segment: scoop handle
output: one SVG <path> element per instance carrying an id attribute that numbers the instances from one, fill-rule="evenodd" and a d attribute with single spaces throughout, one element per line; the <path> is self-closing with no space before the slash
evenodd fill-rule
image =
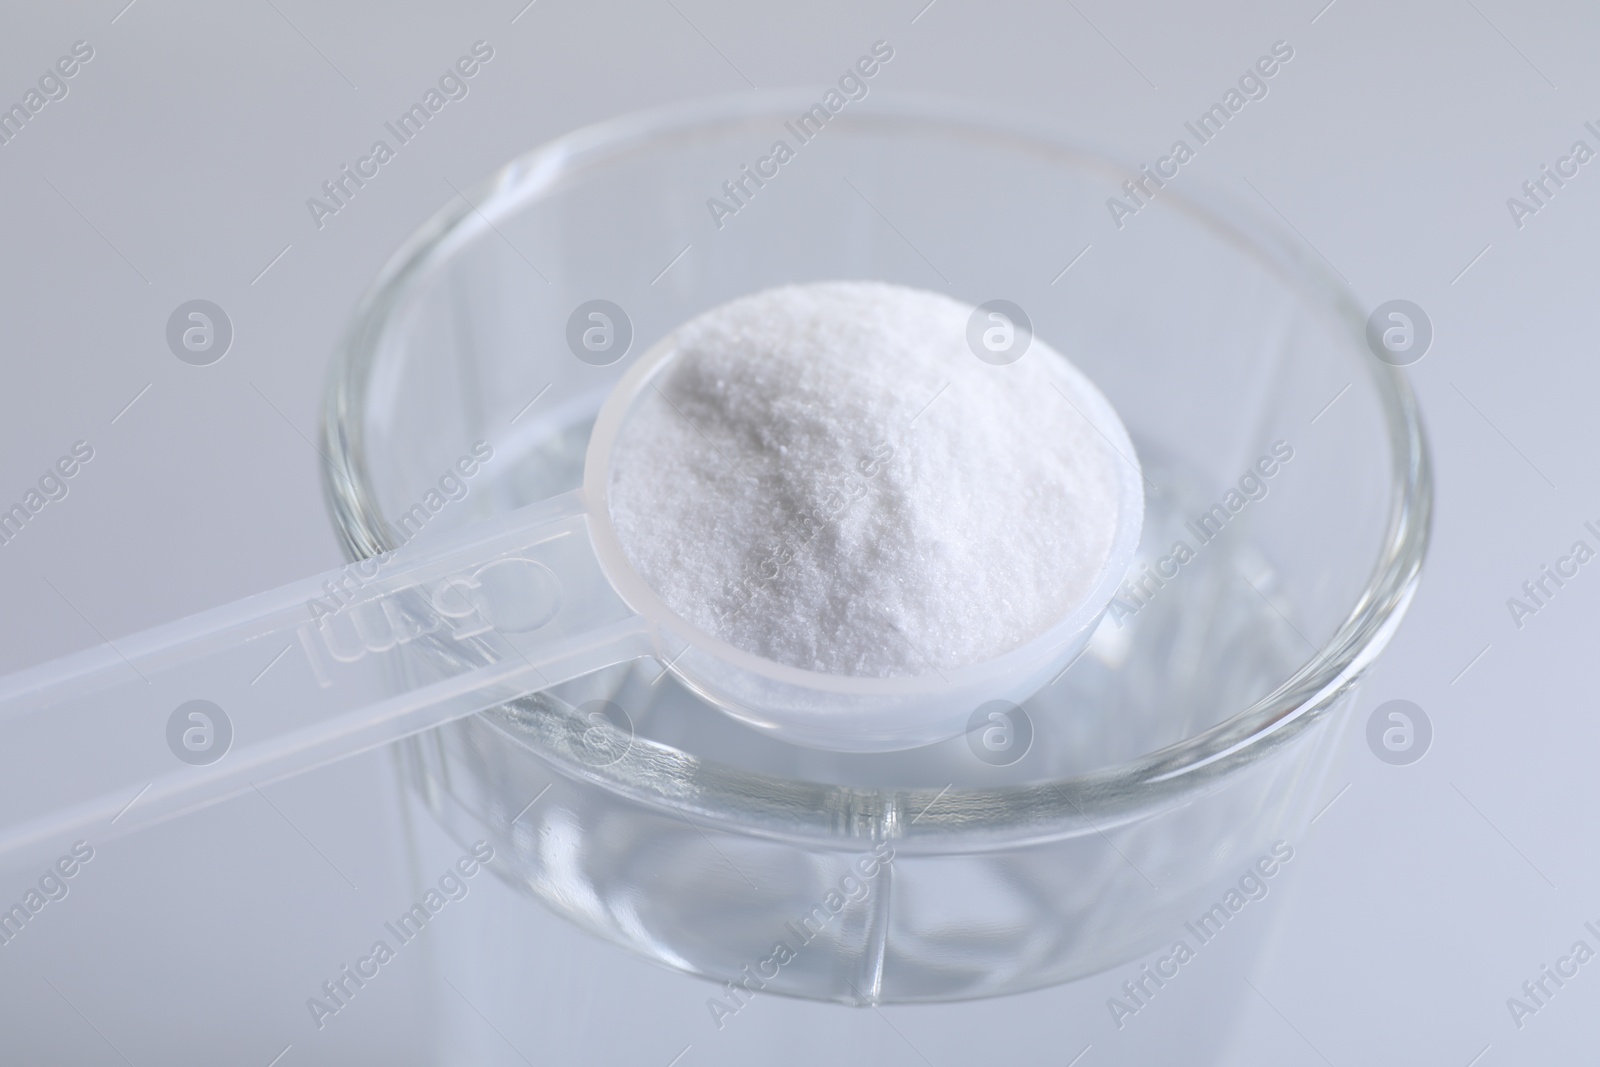
<path id="1" fill-rule="evenodd" d="M 0 860 L 35 850 L 48 853 L 81 838 L 90 844 L 651 652 L 648 630 L 606 581 L 592 550 L 583 497 L 578 490 L 490 520 L 0 679 Z"/>

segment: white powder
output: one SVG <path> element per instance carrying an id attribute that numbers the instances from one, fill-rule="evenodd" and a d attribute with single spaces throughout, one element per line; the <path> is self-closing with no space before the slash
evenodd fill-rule
<path id="1" fill-rule="evenodd" d="M 1074 381 L 1059 372 L 1063 357 L 1036 338 L 1019 362 L 999 367 L 978 360 L 966 343 L 970 306 L 939 294 L 873 282 L 830 282 L 770 289 L 715 308 L 679 328 L 670 340 L 681 354 L 632 414 L 615 447 L 609 492 L 612 521 L 628 560 L 669 607 L 694 625 L 734 646 L 785 664 L 835 674 L 865 676 L 915 675 L 982 662 L 1014 648 L 1063 618 L 1090 593 L 1105 566 L 1118 524 L 1119 457 L 1084 416 Z"/>

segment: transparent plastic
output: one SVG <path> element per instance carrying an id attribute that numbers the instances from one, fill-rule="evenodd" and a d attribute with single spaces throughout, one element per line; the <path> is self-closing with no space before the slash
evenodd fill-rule
<path id="1" fill-rule="evenodd" d="M 651 651 L 646 627 L 609 589 L 593 560 L 579 494 L 571 493 L 517 513 L 312 578 L 0 679 L 0 854 L 52 848 L 91 828 L 99 841 Z M 39 775 L 40 760 L 71 752 L 73 761 L 58 774 Z M 458 648 L 471 655 L 439 657 L 435 651 Z M 406 666 L 413 659 L 431 666 L 421 672 Z"/>

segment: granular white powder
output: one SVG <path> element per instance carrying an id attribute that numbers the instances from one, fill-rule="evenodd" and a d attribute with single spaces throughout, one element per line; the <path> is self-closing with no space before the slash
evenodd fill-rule
<path id="1" fill-rule="evenodd" d="M 632 413 L 615 446 L 608 500 L 614 527 L 631 565 L 675 613 L 733 646 L 797 668 L 854 676 L 917 675 L 979 663 L 1011 650 L 1065 617 L 1091 592 L 1106 563 L 1119 520 L 1118 455 L 1080 412 L 1075 382 L 1058 371 L 1065 358 L 1035 338 L 1022 359 L 1005 367 L 979 361 L 966 343 L 970 306 L 940 294 L 874 282 L 829 282 L 770 289 L 715 308 L 680 327 L 669 340 L 681 353 Z"/>

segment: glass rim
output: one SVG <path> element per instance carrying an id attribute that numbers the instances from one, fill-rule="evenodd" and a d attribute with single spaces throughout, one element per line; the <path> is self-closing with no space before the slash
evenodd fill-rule
<path id="1" fill-rule="evenodd" d="M 747 834 L 813 841 L 834 847 L 881 832 L 906 843 L 960 840 L 967 849 L 1086 834 L 1173 803 L 1284 747 L 1325 714 L 1351 688 L 1391 639 L 1414 595 L 1429 540 L 1433 495 L 1431 463 L 1415 396 L 1401 369 L 1364 357 L 1365 315 L 1346 286 L 1326 269 L 1310 248 L 1259 217 L 1198 189 L 1164 191 L 1160 206 L 1183 213 L 1282 278 L 1309 310 L 1331 315 L 1371 376 L 1388 435 L 1391 474 L 1387 525 L 1370 577 L 1342 622 L 1321 648 L 1269 693 L 1200 733 L 1129 760 L 1058 779 L 992 786 L 873 788 L 812 782 L 716 763 L 648 739 L 634 739 L 627 757 L 605 767 L 589 766 L 565 750 L 558 733 L 514 712 L 522 728 L 514 731 L 487 713 L 479 718 L 574 776 L 645 805 L 695 814 Z M 379 344 L 411 286 L 502 218 L 559 185 L 572 172 L 658 141 L 731 124 L 770 118 L 810 104 L 812 93 L 768 89 L 693 101 L 627 114 L 562 135 L 520 156 L 438 211 L 395 251 L 361 299 L 330 366 L 323 415 L 325 494 L 338 537 L 353 560 L 397 548 L 377 507 L 364 442 L 364 400 Z M 836 117 L 854 124 L 940 127 L 1040 150 L 1118 179 L 1139 176 L 1110 153 L 1087 150 L 1039 124 L 1005 121 L 957 102 L 881 92 Z"/>

